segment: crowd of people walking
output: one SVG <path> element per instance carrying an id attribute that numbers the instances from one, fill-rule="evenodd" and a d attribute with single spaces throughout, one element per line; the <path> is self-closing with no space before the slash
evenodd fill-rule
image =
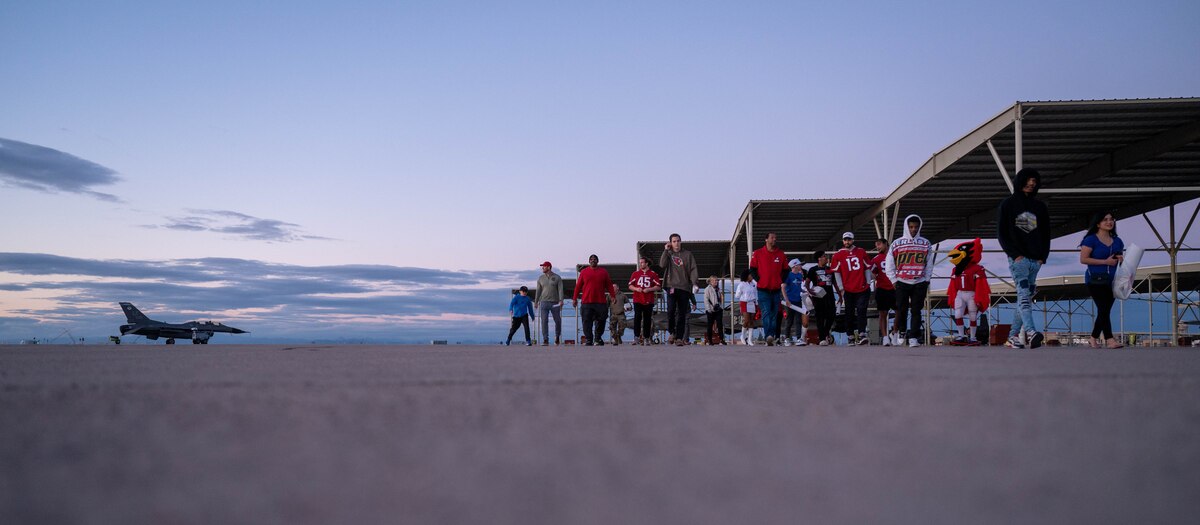
<path id="1" fill-rule="evenodd" d="M 873 256 L 857 245 L 853 231 L 842 234 L 840 249 L 831 254 L 817 250 L 807 266 L 797 257 L 789 260 L 774 232 L 767 234 L 732 290 L 733 303 L 727 309 L 719 277 L 708 276 L 703 296 L 706 344 L 726 344 L 725 311 L 730 311 L 731 329 L 740 324 L 737 341 L 745 345 L 834 345 L 836 332 L 845 334 L 845 345 L 870 345 L 868 306 L 873 294 L 878 315 L 877 340 L 884 346 L 919 346 L 925 341 L 923 312 L 933 270 L 934 246 L 921 233 L 923 220 L 915 213 L 904 219 L 901 237 L 894 240 L 875 239 Z M 633 305 L 633 345 L 655 344 L 654 310 L 661 291 L 666 317 L 665 344 L 690 345 L 689 314 L 697 307 L 696 296 L 700 289 L 697 262 L 678 233 L 672 233 L 658 261 L 661 276 L 652 269 L 650 259 L 641 255 L 627 286 L 633 297 L 627 298 L 593 254 L 578 275 L 571 299 L 582 323 L 582 346 L 603 345 L 607 318 L 611 344 L 622 344 L 627 324 L 626 303 Z M 1034 323 L 1033 306 L 1037 277 L 1050 252 L 1049 214 L 1045 203 L 1036 198 L 1042 179 L 1035 169 L 1023 169 L 1017 174 L 1016 191 L 998 206 L 997 240 L 1007 257 L 1017 302 L 1008 345 L 1014 348 L 1038 348 L 1045 339 Z M 1112 213 L 1096 215 L 1080 245 L 1080 263 L 1086 265 L 1084 279 L 1097 308 L 1090 346 L 1120 348 L 1120 341 L 1113 336 L 1110 316 L 1114 299 L 1112 282 L 1124 250 Z M 955 265 L 949 290 L 956 331 L 952 344 L 977 345 L 976 322 L 989 303 L 986 273 L 978 263 L 983 249 L 979 239 L 956 246 L 950 258 Z M 561 311 L 565 298 L 562 279 L 546 260 L 532 300 L 523 286 L 508 305 L 513 320 L 505 345 L 522 326 L 530 345 L 529 322 L 540 314 L 541 345 L 551 345 L 549 321 L 554 319 L 554 344 L 562 344 Z M 809 334 L 810 320 L 815 321 L 815 334 Z"/>

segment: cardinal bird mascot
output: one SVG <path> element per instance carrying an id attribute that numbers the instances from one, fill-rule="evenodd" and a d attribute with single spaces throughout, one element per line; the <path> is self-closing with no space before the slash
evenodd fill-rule
<path id="1" fill-rule="evenodd" d="M 958 346 L 977 346 L 981 344 L 975 337 L 979 313 L 986 311 L 990 303 L 990 289 L 984 268 L 979 265 L 982 255 L 982 241 L 977 238 L 972 241 L 965 242 L 958 245 L 949 253 L 949 259 L 954 265 L 948 292 L 949 304 L 953 306 L 956 335 L 950 344 Z M 970 330 L 964 335 L 964 313 L 969 317 Z"/>

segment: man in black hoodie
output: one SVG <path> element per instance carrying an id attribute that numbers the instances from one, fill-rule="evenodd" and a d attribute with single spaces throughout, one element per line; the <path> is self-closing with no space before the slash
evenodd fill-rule
<path id="1" fill-rule="evenodd" d="M 1002 202 L 999 208 L 997 239 L 1008 257 L 1011 275 L 1016 287 L 1018 315 L 1014 316 L 1009 343 L 1015 348 L 1038 348 L 1045 337 L 1036 330 L 1033 317 L 1032 298 L 1035 292 L 1038 272 L 1048 257 L 1050 246 L 1050 224 L 1048 210 L 1044 203 L 1035 198 L 1041 183 L 1041 176 L 1035 169 L 1026 168 L 1018 171 L 1016 191 Z"/>

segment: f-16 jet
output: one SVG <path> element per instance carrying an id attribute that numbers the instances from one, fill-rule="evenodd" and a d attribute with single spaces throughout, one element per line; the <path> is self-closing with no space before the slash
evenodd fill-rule
<path id="1" fill-rule="evenodd" d="M 217 332 L 236 334 L 249 333 L 243 330 L 210 321 L 193 321 L 177 324 L 167 323 L 150 319 L 128 301 L 120 303 L 129 324 L 120 326 L 121 335 L 140 335 L 152 340 L 156 340 L 161 337 L 166 339 L 166 344 L 174 344 L 176 338 L 190 338 L 193 344 L 207 344 L 210 338 Z"/>

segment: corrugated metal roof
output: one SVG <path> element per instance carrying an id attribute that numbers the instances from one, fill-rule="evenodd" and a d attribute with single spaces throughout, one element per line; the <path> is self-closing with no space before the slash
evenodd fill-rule
<path id="1" fill-rule="evenodd" d="M 997 206 L 1011 193 L 987 145 L 990 140 L 1011 178 L 1016 176 L 1016 119 L 1021 119 L 1023 166 L 1037 169 L 1043 177 L 1043 192 L 1038 196 L 1049 204 L 1052 236 L 1057 237 L 1085 229 L 1092 213 L 1110 210 L 1120 219 L 1200 197 L 1200 98 L 1141 99 L 1017 102 L 935 154 L 885 197 L 856 199 L 750 200 L 738 221 L 731 241 L 706 241 L 714 244 L 702 251 L 685 242 L 701 262 L 702 271 L 728 275 L 730 246 L 734 252 L 735 275 L 748 264 L 748 249 L 761 246 L 767 232 L 776 232 L 781 247 L 789 253 L 807 253 L 839 247 L 842 233 L 853 230 L 860 246 L 870 250 L 877 229 L 915 213 L 923 217 L 922 234 L 934 242 L 962 238 L 995 238 Z M 638 242 L 638 253 L 647 253 L 655 263 L 664 241 Z M 1106 193 L 1051 193 L 1056 190 L 1106 189 Z M 746 240 L 752 222 L 754 234 L 749 247 Z M 1168 192 L 1163 188 L 1195 188 Z M 894 237 L 883 229 L 881 237 Z"/>
<path id="2" fill-rule="evenodd" d="M 1050 209 L 1052 236 L 1060 236 L 1084 229 L 1091 213 L 1110 210 L 1120 219 L 1200 196 L 1200 190 L 1149 193 L 1133 192 L 1078 194 L 1052 194 L 1053 190 L 1087 188 L 1137 189 L 1142 188 L 1200 187 L 1200 98 L 1129 100 L 1020 102 L 934 156 L 877 206 L 852 222 L 867 221 L 898 201 L 901 216 L 916 212 L 925 220 L 922 234 L 936 242 L 952 238 L 995 237 L 996 207 L 1010 192 L 986 144 L 991 141 L 1010 176 L 1015 178 L 1016 118 L 1021 117 L 1024 166 L 1037 169 L 1043 178 L 1043 199 Z"/>
<path id="3" fill-rule="evenodd" d="M 807 262 L 809 258 L 801 255 L 824 249 L 830 236 L 836 234 L 839 238 L 844 231 L 843 227 L 852 219 L 880 203 L 882 198 L 862 198 L 856 199 L 757 200 L 750 201 L 739 219 L 734 233 L 733 244 L 735 252 L 735 274 L 748 266 L 750 253 L 763 246 L 768 233 L 776 233 L 779 247 L 788 253 L 802 258 Z M 870 242 L 877 237 L 872 221 L 868 221 L 851 230 L 862 245 L 870 249 Z M 746 243 L 751 225 L 753 230 L 751 242 Z"/>

